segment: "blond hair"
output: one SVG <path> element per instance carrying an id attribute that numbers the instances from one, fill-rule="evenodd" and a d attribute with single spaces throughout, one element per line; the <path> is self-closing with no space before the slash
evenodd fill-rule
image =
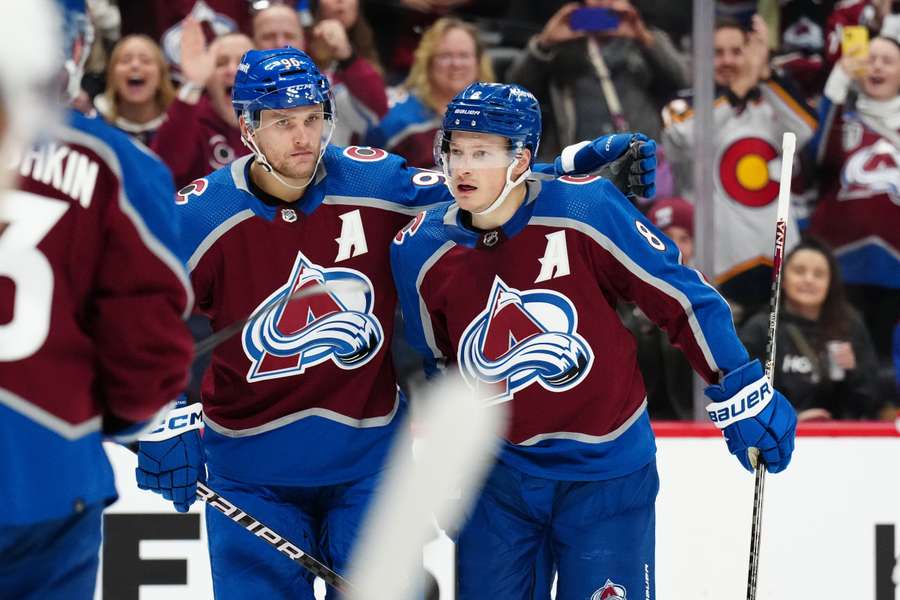
<path id="1" fill-rule="evenodd" d="M 439 105 L 431 85 L 429 74 L 431 62 L 442 39 L 448 32 L 454 29 L 461 29 L 470 35 L 475 42 L 476 58 L 479 64 L 479 73 L 474 81 L 495 82 L 495 76 L 491 62 L 479 37 L 477 29 L 472 25 L 456 18 L 446 17 L 438 20 L 424 33 L 414 54 L 414 61 L 409 74 L 403 85 L 409 91 L 416 94 L 426 105 L 441 113 L 445 110 L 445 106 Z"/>
<path id="2" fill-rule="evenodd" d="M 119 62 L 125 43 L 133 39 L 140 39 L 149 43 L 152 48 L 152 54 L 160 73 L 160 80 L 155 95 L 155 100 L 161 113 L 166 111 L 176 94 L 174 87 L 171 81 L 169 67 L 158 44 L 149 36 L 142 34 L 130 34 L 119 40 L 114 47 L 107 65 L 106 78 L 106 86 L 103 93 L 109 107 L 109 114 L 105 115 L 110 122 L 115 122 L 119 115 L 118 106 L 118 99 L 115 88 L 114 79 L 112 75 L 115 65 Z"/>

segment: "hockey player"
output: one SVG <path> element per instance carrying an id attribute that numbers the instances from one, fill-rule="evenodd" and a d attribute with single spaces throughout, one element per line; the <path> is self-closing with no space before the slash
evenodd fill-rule
<path id="1" fill-rule="evenodd" d="M 247 52 L 239 67 L 232 98 L 244 138 L 253 153 L 179 191 L 176 201 L 190 257 L 189 265 L 198 306 L 217 330 L 310 284 L 352 281 L 362 284 L 366 292 L 339 291 L 294 301 L 245 326 L 241 334 L 217 347 L 204 385 L 203 404 L 206 426 L 201 452 L 197 431 L 166 440 L 140 444 L 138 484 L 174 500 L 177 510 L 186 510 L 194 498 L 196 482 L 208 466 L 210 486 L 341 573 L 391 441 L 404 411 L 389 354 L 397 298 L 390 274 L 389 247 L 394 235 L 412 215 L 451 199 L 438 173 L 406 168 L 403 160 L 378 149 L 329 145 L 335 117 L 329 83 L 305 53 L 291 48 Z M 217 598 L 267 597 L 313 598 L 311 580 L 294 564 L 272 555 L 269 548 L 213 510 L 206 513 L 214 589 Z M 632 137 L 623 134 L 574 149 L 558 161 L 567 170 L 619 157 Z"/>
<path id="2" fill-rule="evenodd" d="M 750 470 L 747 447 L 760 447 L 769 472 L 783 471 L 791 457 L 796 416 L 789 402 L 768 384 L 758 361 L 750 361 L 734 330 L 728 305 L 697 271 L 683 266 L 677 246 L 631 206 L 610 182 L 598 177 L 531 181 L 528 174 L 540 139 L 540 110 L 536 98 L 519 86 L 473 83 L 448 106 L 436 151 L 456 202 L 429 209 L 401 230 L 390 255 L 410 343 L 425 357 L 426 369 L 433 375 L 451 364 L 491 403 L 512 402 L 511 421 L 501 456 L 458 542 L 459 599 L 549 597 L 549 590 L 534 590 L 535 558 L 548 539 L 559 575 L 557 599 L 621 597 L 654 598 L 655 499 L 658 487 L 654 439 L 647 414 L 644 388 L 635 358 L 635 343 L 614 312 L 618 298 L 634 302 L 663 329 L 708 382 L 709 412 L 726 436 L 728 448 Z"/>
<path id="3" fill-rule="evenodd" d="M 184 262 L 178 256 L 173 207 L 163 200 L 175 192 L 170 174 L 160 161 L 121 132 L 71 110 L 52 124 L 29 118 L 63 69 L 63 57 L 48 40 L 65 40 L 68 101 L 79 88 L 81 67 L 90 45 L 90 31 L 83 0 L 63 2 L 65 34 L 51 2 L 34 0 L 6 5 L 0 28 L 0 52 L 6 59 L 0 67 L 0 134 L 6 154 L 2 163 L 14 188 L 0 192 L 0 357 L 0 506 L 0 598 L 47 600 L 92 599 L 97 572 L 103 508 L 116 499 L 113 473 L 101 443 L 105 437 L 126 441 L 177 397 L 186 381 L 193 343 L 183 319 L 190 311 L 193 299 Z M 20 121 L 43 130 L 21 130 Z"/>

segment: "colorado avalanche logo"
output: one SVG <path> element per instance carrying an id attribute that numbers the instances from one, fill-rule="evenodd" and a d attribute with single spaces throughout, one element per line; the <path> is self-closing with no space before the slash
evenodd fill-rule
<path id="1" fill-rule="evenodd" d="M 626 590 L 624 586 L 620 586 L 607 579 L 606 584 L 591 595 L 591 600 L 601 600 L 626 599 Z"/>
<path id="2" fill-rule="evenodd" d="M 839 199 L 846 200 L 857 198 L 868 198 L 874 193 L 883 193 L 889 196 L 894 203 L 900 205 L 900 151 L 885 139 L 880 139 L 874 144 L 855 152 L 847 161 L 841 173 L 841 180 L 842 188 Z"/>
<path id="3" fill-rule="evenodd" d="M 374 291 L 370 280 L 357 270 L 338 268 L 323 268 L 310 261 L 299 251 L 291 273 L 285 285 L 278 289 L 261 303 L 256 310 L 264 310 L 305 287 L 348 280 L 362 281 L 365 292 L 347 293 L 331 292 L 294 300 L 247 324 L 243 331 L 243 347 L 252 364 L 246 376 L 249 382 L 300 375 L 308 368 L 329 360 L 342 369 L 355 369 L 369 362 L 381 347 L 384 337 L 382 326 L 373 313 Z"/>
<path id="4" fill-rule="evenodd" d="M 486 308 L 465 330 L 459 343 L 458 362 L 465 380 L 474 388 L 480 382 L 501 384 L 505 388 L 502 393 L 489 399 L 490 404 L 504 402 L 512 399 L 516 391 L 536 382 L 551 392 L 561 392 L 576 386 L 589 371 L 593 362 L 593 354 L 587 343 L 577 332 L 577 313 L 571 302 L 564 296 L 552 290 L 530 290 L 524 292 L 511 288 L 496 276 Z"/>

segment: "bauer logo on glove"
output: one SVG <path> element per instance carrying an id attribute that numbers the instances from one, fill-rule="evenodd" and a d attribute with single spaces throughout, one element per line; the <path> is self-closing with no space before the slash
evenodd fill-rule
<path id="1" fill-rule="evenodd" d="M 741 390 L 732 398 L 723 402 L 707 404 L 706 408 L 710 419 L 719 429 L 723 429 L 736 420 L 756 416 L 764 409 L 773 396 L 772 391 L 767 380 L 762 379 L 752 383 Z"/>

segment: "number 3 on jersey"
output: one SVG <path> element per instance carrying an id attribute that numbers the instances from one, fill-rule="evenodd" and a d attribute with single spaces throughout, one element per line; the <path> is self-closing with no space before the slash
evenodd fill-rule
<path id="1" fill-rule="evenodd" d="M 54 281 L 54 273 L 49 261 L 37 246 L 68 210 L 70 203 L 20 191 L 10 191 L 0 197 L 0 222 L 4 227 L 0 236 L 0 276 L 11 279 L 15 289 L 12 310 L 12 320 L 0 327 L 0 360 L 7 361 L 19 360 L 29 357 L 42 347 L 49 333 Z"/>

